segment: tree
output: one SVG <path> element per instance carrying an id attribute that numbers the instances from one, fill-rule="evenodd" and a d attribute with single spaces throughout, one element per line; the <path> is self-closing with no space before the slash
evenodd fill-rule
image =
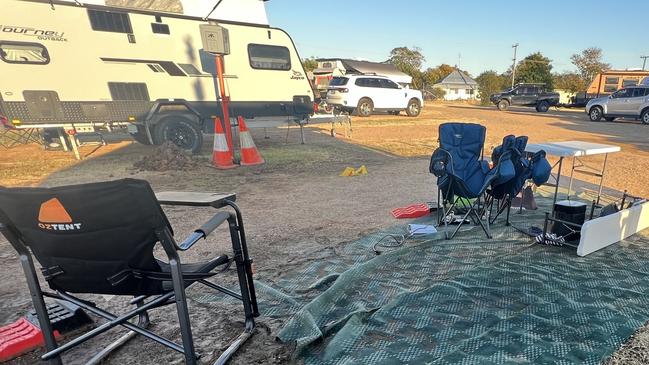
<path id="1" fill-rule="evenodd" d="M 302 59 L 302 63 L 304 68 L 306 72 L 308 72 L 312 71 L 317 68 L 318 64 L 315 58 L 313 57 L 309 58 Z"/>
<path id="2" fill-rule="evenodd" d="M 412 77 L 412 86 L 417 89 L 421 89 L 425 82 L 423 74 L 420 70 L 425 58 L 421 53 L 421 49 L 417 47 L 410 48 L 406 47 L 399 47 L 392 50 L 388 59 L 385 63 L 391 63 L 400 71 Z"/>
<path id="3" fill-rule="evenodd" d="M 551 60 L 544 56 L 539 52 L 537 52 L 529 55 L 519 62 L 516 69 L 515 83 L 544 83 L 549 90 L 553 90 L 553 79 L 551 70 L 552 70 Z"/>
<path id="4" fill-rule="evenodd" d="M 437 87 L 432 87 L 428 93 L 430 97 L 434 100 L 441 100 L 445 98 L 446 92 L 444 89 Z"/>
<path id="5" fill-rule="evenodd" d="M 476 79 L 480 96 L 481 103 L 484 105 L 490 104 L 490 95 L 501 91 L 509 86 L 509 79 L 504 75 L 498 75 L 495 71 L 486 71 L 479 75 Z"/>
<path id="6" fill-rule="evenodd" d="M 588 85 L 581 76 L 580 74 L 567 72 L 566 73 L 558 74 L 553 75 L 554 81 L 554 87 L 558 89 L 565 90 L 572 93 L 584 92 Z"/>
<path id="7" fill-rule="evenodd" d="M 610 64 L 602 62 L 603 54 L 600 48 L 592 47 L 584 50 L 579 54 L 572 54 L 571 59 L 572 63 L 576 66 L 584 83 L 589 84 L 593 81 L 596 75 L 606 70 L 610 69 Z"/>
<path id="8" fill-rule="evenodd" d="M 393 49 L 390 53 L 390 55 L 386 63 L 391 63 L 399 70 L 413 77 L 413 73 L 420 70 L 425 58 L 421 53 L 421 49 L 417 47 L 410 48 L 406 47 L 399 47 Z"/>
<path id="9" fill-rule="evenodd" d="M 434 84 L 439 82 L 455 70 L 455 68 L 447 64 L 442 64 L 434 68 L 428 68 L 424 71 L 423 71 L 421 76 L 423 85 L 427 88 L 431 88 Z"/>

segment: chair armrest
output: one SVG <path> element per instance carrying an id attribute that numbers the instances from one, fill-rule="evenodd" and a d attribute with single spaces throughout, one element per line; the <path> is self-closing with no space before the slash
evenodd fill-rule
<path id="1" fill-rule="evenodd" d="M 187 237 L 178 247 L 181 251 L 185 251 L 189 249 L 199 240 L 206 237 L 227 220 L 231 217 L 231 213 L 221 211 L 217 213 L 211 218 Z"/>
<path id="2" fill-rule="evenodd" d="M 433 174 L 438 178 L 449 174 L 449 168 L 452 175 L 454 173 L 452 156 L 449 151 L 439 147 L 433 153 L 431 157 L 429 168 L 429 172 Z"/>
<path id="3" fill-rule="evenodd" d="M 232 193 L 212 193 L 190 192 L 178 192 L 170 191 L 168 192 L 160 192 L 156 193 L 156 197 L 159 203 L 163 205 L 195 206 L 220 208 L 226 205 L 226 201 L 234 202 L 236 199 L 236 194 Z"/>

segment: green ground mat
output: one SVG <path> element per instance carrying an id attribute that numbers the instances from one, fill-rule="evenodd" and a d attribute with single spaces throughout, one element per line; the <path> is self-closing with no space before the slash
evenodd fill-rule
<path id="1" fill-rule="evenodd" d="M 297 357 L 307 365 L 338 364 L 570 364 L 578 363 L 596 364 L 609 356 L 637 329 L 649 320 L 649 238 L 646 232 L 580 259 L 573 248 L 537 245 L 500 220 L 492 227 L 493 239 L 487 239 L 478 226 L 461 232 L 452 240 L 444 240 L 441 235 L 410 241 L 403 247 L 377 256 L 372 251 L 373 244 L 388 233 L 404 233 L 405 225 L 373 234 L 348 244 L 338 251 L 328 247 L 297 264 L 287 266 L 281 278 L 264 280 L 263 273 L 259 273 L 256 285 L 262 315 L 285 320 L 285 326 L 277 333 L 280 341 L 297 341 Z M 515 224 L 542 226 L 544 213 L 552 202 L 546 198 L 537 198 L 540 209 L 511 215 Z M 204 302 L 223 300 L 220 296 L 204 295 L 194 299 Z M 419 222 L 432 222 L 432 217 Z"/>

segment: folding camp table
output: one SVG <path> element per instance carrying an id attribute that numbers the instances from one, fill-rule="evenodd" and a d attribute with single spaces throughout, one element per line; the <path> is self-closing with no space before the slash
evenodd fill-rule
<path id="1" fill-rule="evenodd" d="M 547 154 L 559 157 L 558 161 L 553 167 L 558 167 L 555 179 L 556 182 L 552 210 L 552 215 L 554 215 L 554 206 L 557 199 L 558 191 L 564 157 L 572 157 L 572 166 L 570 174 L 570 181 L 567 196 L 568 200 L 571 196 L 574 173 L 576 172 L 600 178 L 596 204 L 599 204 L 603 185 L 608 155 L 610 153 L 618 152 L 621 150 L 620 146 L 580 141 L 566 141 L 564 142 L 552 142 L 533 144 L 528 144 L 525 151 L 529 153 L 534 153 L 543 149 Z M 601 169 L 586 165 L 581 158 L 587 156 L 597 155 L 604 154 L 604 161 Z M 585 170 L 578 170 L 583 167 Z"/>

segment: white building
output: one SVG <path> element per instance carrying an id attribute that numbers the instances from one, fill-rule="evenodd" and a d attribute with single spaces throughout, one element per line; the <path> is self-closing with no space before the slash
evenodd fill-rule
<path id="1" fill-rule="evenodd" d="M 443 100 L 472 100 L 477 98 L 478 91 L 478 86 L 477 82 L 459 70 L 455 70 L 440 82 L 434 85 L 434 87 L 442 89 L 446 92 Z"/>

